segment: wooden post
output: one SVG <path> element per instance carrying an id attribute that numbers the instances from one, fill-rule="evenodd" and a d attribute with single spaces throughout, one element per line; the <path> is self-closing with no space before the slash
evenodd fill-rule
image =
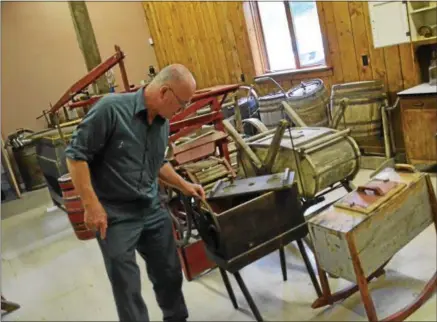
<path id="1" fill-rule="evenodd" d="M 102 61 L 94 33 L 86 5 L 85 1 L 69 1 L 69 7 L 73 22 L 79 46 L 84 57 L 88 72 L 101 63 Z M 94 88 L 95 94 L 109 93 L 109 85 L 105 76 L 105 74 L 96 81 Z"/>

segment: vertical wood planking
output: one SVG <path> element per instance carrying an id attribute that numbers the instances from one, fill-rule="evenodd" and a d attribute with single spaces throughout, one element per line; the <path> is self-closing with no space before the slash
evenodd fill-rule
<path id="1" fill-rule="evenodd" d="M 399 46 L 400 59 L 401 65 L 401 69 L 403 80 L 403 88 L 408 88 L 412 87 L 416 85 L 420 82 L 419 77 L 418 65 L 415 59 L 412 46 L 411 44 L 403 44 Z"/>
<path id="2" fill-rule="evenodd" d="M 359 73 L 359 80 L 362 81 L 368 80 L 372 80 L 373 76 L 372 75 L 371 62 L 369 59 L 369 64 L 365 67 L 362 60 L 362 56 L 369 56 L 369 43 L 366 31 L 365 22 L 365 18 L 363 12 L 363 6 L 368 4 L 367 3 L 352 1 L 349 4 L 349 9 L 351 20 L 351 25 L 355 48 L 357 65 Z"/>
<path id="3" fill-rule="evenodd" d="M 217 2 L 213 2 L 214 7 L 217 14 L 218 26 L 222 40 L 224 51 L 225 56 L 227 63 L 226 67 L 227 67 L 229 76 L 230 78 L 230 82 L 235 83 L 239 81 L 239 76 L 242 72 L 242 71 L 238 55 L 237 45 L 237 41 L 235 38 L 232 26 L 231 24 L 227 23 L 229 5 L 225 5 L 221 3 Z"/>
<path id="4" fill-rule="evenodd" d="M 209 35 L 211 47 L 210 53 L 214 58 L 212 63 L 216 66 L 220 66 L 222 68 L 218 68 L 217 73 L 218 83 L 230 83 L 230 79 L 229 74 L 227 69 L 228 67 L 226 60 L 223 43 L 224 42 L 221 38 L 218 25 L 217 16 L 214 6 L 213 2 L 208 1 L 203 3 L 205 6 L 205 17 L 207 17 L 208 24 L 209 30 Z"/>
<path id="5" fill-rule="evenodd" d="M 214 81 L 214 67 L 209 65 L 205 54 L 208 47 L 207 43 L 204 29 L 202 30 L 198 19 L 192 19 L 198 15 L 199 9 L 196 2 L 189 1 L 184 3 L 189 7 L 190 11 L 190 15 L 187 22 L 190 26 L 190 28 L 181 32 L 189 33 L 193 34 L 194 45 L 190 48 L 190 52 L 195 52 L 195 56 L 197 57 L 196 65 L 196 69 L 198 76 L 197 80 L 198 82 L 197 87 L 202 88 L 210 86 Z M 202 74 L 202 76 L 198 75 Z"/>
<path id="6" fill-rule="evenodd" d="M 243 10 L 243 3 L 239 1 L 235 2 L 228 2 L 229 10 L 228 9 L 229 18 L 232 24 L 235 38 L 238 45 L 238 54 L 242 70 L 244 74 L 246 79 L 246 83 L 251 83 L 255 75 L 255 69 L 253 64 L 251 51 L 248 32 Z M 238 81 L 241 81 L 239 76 Z"/>
<path id="7" fill-rule="evenodd" d="M 219 84 L 220 80 L 218 74 L 222 72 L 220 72 L 220 66 L 216 65 L 216 49 L 213 40 L 210 36 L 210 31 L 209 16 L 207 8 L 207 3 L 203 2 L 191 2 L 194 6 L 196 14 L 193 18 L 193 23 L 197 22 L 200 35 L 199 48 L 199 52 L 201 49 L 204 62 L 205 60 L 203 67 L 208 69 L 210 75 L 209 79 L 205 80 L 205 87 L 209 86 L 213 84 Z"/>
<path id="8" fill-rule="evenodd" d="M 334 74 L 332 78 L 334 83 L 343 83 L 343 70 L 341 58 L 341 54 L 339 45 L 338 40 L 333 7 L 333 3 L 329 1 L 330 2 L 323 2 L 323 10 L 325 17 L 325 24 L 327 41 L 329 46 L 329 54 L 331 58 L 331 62 L 333 69 Z"/>
<path id="9" fill-rule="evenodd" d="M 199 33 L 197 29 L 197 24 L 191 22 L 192 19 L 190 18 L 194 16 L 194 10 L 189 1 L 180 4 L 178 8 L 179 14 L 181 21 L 181 27 L 180 31 L 183 32 L 183 36 L 185 39 L 187 60 L 190 62 L 188 66 L 193 73 L 197 83 L 197 87 L 202 86 L 205 82 L 204 78 L 208 76 L 207 71 L 202 68 L 199 63 L 202 53 L 198 51 L 198 45 Z"/>
<path id="10" fill-rule="evenodd" d="M 354 39 L 352 34 L 351 23 L 349 12 L 349 2 L 332 2 L 335 22 L 337 30 L 337 34 L 341 56 L 342 69 L 343 69 L 344 82 L 350 82 L 359 80 L 357 63 L 356 60 L 356 54 L 354 46 Z"/>

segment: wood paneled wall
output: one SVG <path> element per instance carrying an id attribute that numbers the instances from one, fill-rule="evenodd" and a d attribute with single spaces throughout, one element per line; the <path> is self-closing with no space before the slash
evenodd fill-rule
<path id="1" fill-rule="evenodd" d="M 197 81 L 199 88 L 220 84 L 241 82 L 241 73 L 247 78 L 254 77 L 254 72 L 249 41 L 241 2 L 157 2 L 144 2 L 146 18 L 154 42 L 154 46 L 158 62 L 160 68 L 172 63 L 181 63 L 187 66 L 193 73 Z"/>
<path id="2" fill-rule="evenodd" d="M 194 72 L 199 88 L 224 83 L 239 82 L 241 73 L 245 75 L 247 83 L 251 83 L 255 74 L 257 59 L 249 41 L 250 23 L 248 28 L 245 17 L 247 3 L 239 2 L 144 2 L 146 17 L 154 43 L 159 67 L 178 62 L 186 65 Z M 333 84 L 375 79 L 383 79 L 392 104 L 397 92 L 420 83 L 418 65 L 415 61 L 413 49 L 409 44 L 398 45 L 377 49 L 373 48 L 368 6 L 367 2 L 349 1 L 339 2 L 321 1 L 317 3 L 322 31 L 328 54 L 327 59 L 332 69 L 327 71 L 281 77 L 280 81 L 284 88 L 288 89 L 299 84 L 304 79 L 321 78 L 329 90 Z M 403 145 L 400 130 L 400 113 L 396 113 L 394 119 L 398 144 Z M 257 88 L 261 94 L 277 89 L 273 86 L 265 84 Z M 369 61 L 368 66 L 363 66 L 362 56 L 367 54 Z"/>
<path id="3" fill-rule="evenodd" d="M 187 65 L 195 74 L 199 88 L 224 83 L 239 82 L 241 73 L 245 75 L 247 82 L 251 82 L 255 74 L 255 67 L 244 14 L 244 2 L 144 2 L 146 18 L 153 39 L 159 67 L 178 62 Z M 319 15 L 326 43 L 328 47 L 329 59 L 333 71 L 290 76 L 288 80 L 280 80 L 287 89 L 305 79 L 320 76 L 329 88 L 332 84 L 374 79 L 383 79 L 389 92 L 394 93 L 404 88 L 413 86 L 419 82 L 418 66 L 414 61 L 414 55 L 409 44 L 400 45 L 377 49 L 373 48 L 368 6 L 366 2 L 345 1 L 341 2 L 319 1 L 318 5 Z M 368 55 L 369 65 L 363 66 L 362 55 Z"/>

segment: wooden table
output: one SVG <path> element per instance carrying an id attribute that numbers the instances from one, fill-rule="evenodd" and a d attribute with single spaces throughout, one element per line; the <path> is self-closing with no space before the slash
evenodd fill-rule
<path id="1" fill-rule="evenodd" d="M 427 83 L 424 83 L 398 93 L 400 99 L 402 126 L 403 134 L 405 145 L 407 160 L 410 164 L 416 165 L 420 164 L 429 165 L 437 164 L 437 86 L 432 86 Z"/>

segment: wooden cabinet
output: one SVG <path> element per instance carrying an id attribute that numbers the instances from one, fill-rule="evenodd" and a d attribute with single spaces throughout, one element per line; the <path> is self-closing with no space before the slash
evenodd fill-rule
<path id="1" fill-rule="evenodd" d="M 437 164 L 437 88 L 428 84 L 422 84 L 399 93 L 401 110 L 402 126 L 406 152 L 408 162 L 412 164 Z"/>
<path id="2" fill-rule="evenodd" d="M 437 42 L 437 1 L 368 1 L 374 47 L 378 48 L 406 43 L 421 44 Z"/>

